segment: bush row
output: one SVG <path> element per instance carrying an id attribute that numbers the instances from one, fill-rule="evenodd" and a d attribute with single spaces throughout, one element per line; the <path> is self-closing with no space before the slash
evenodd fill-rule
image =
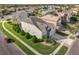
<path id="1" fill-rule="evenodd" d="M 26 33 L 22 30 L 21 29 L 18 24 L 14 24 L 16 25 L 13 25 L 13 29 L 18 33 L 19 33 L 24 36 L 27 38 L 25 39 L 32 39 L 32 40 L 34 43 L 43 42 L 43 39 L 38 39 L 34 34 L 34 36 L 28 33 L 29 32 Z"/>

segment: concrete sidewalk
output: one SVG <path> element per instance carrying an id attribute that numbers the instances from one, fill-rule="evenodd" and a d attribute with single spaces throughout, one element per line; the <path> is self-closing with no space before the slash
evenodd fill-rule
<path id="1" fill-rule="evenodd" d="M 34 53 L 38 55 L 42 55 L 41 54 L 30 46 L 26 43 L 23 41 L 18 37 L 11 32 L 6 28 L 5 29 L 4 23 L 7 21 L 3 21 L 2 25 L 4 30 L 10 34 L 14 37 L 25 46 Z"/>
<path id="2" fill-rule="evenodd" d="M 63 42 L 54 50 L 55 51 L 50 54 L 51 56 L 52 54 L 55 55 L 61 48 L 64 44 L 64 42 Z"/>

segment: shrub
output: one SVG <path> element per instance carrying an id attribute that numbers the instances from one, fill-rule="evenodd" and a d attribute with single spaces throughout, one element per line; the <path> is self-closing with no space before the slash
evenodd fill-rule
<path id="1" fill-rule="evenodd" d="M 70 23 L 76 23 L 78 21 L 77 18 L 78 17 L 71 17 L 70 19 Z"/>
<path id="2" fill-rule="evenodd" d="M 21 32 L 21 30 L 18 26 L 15 27 L 16 31 L 17 32 L 19 32 L 17 33 Z"/>
<path id="3" fill-rule="evenodd" d="M 35 36 L 33 36 L 32 39 L 34 43 L 43 42 L 44 40 L 43 39 L 39 39 Z"/>
<path id="4" fill-rule="evenodd" d="M 13 30 L 17 31 L 16 30 L 16 28 L 14 24 L 13 26 Z"/>
<path id="5" fill-rule="evenodd" d="M 21 31 L 21 35 L 25 35 L 25 33 L 22 29 Z"/>
<path id="6" fill-rule="evenodd" d="M 19 33 L 21 30 L 19 26 L 19 24 L 14 24 L 13 27 L 14 30 Z"/>
<path id="7" fill-rule="evenodd" d="M 25 35 L 27 39 L 33 38 L 32 37 L 29 33 L 25 33 L 27 34 Z"/>
<path id="8" fill-rule="evenodd" d="M 37 37 L 35 36 L 33 36 L 32 39 L 34 43 L 37 43 L 38 41 Z"/>
<path id="9" fill-rule="evenodd" d="M 53 43 L 51 44 L 55 45 L 58 43 L 53 39 L 47 39 L 46 42 L 49 43 Z"/>

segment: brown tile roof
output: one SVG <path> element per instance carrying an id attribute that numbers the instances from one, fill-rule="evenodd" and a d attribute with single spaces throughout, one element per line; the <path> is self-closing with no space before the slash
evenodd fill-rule
<path id="1" fill-rule="evenodd" d="M 64 13 L 58 13 L 58 16 L 56 15 L 49 14 L 42 17 L 40 18 L 46 22 L 51 23 L 55 25 L 56 25 L 58 20 L 59 20 L 60 17 L 64 16 Z"/>

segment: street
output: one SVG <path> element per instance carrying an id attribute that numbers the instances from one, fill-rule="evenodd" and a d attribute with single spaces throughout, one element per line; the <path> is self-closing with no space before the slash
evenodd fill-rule
<path id="1" fill-rule="evenodd" d="M 73 44 L 73 45 L 68 53 L 68 55 L 79 55 L 79 39 L 77 37 L 77 39 Z"/>
<path id="2" fill-rule="evenodd" d="M 19 48 L 18 49 L 16 45 L 12 43 L 8 43 L 8 44 L 4 42 L 4 38 L 6 37 L 0 30 L 0 55 L 23 55 L 24 54 Z"/>

